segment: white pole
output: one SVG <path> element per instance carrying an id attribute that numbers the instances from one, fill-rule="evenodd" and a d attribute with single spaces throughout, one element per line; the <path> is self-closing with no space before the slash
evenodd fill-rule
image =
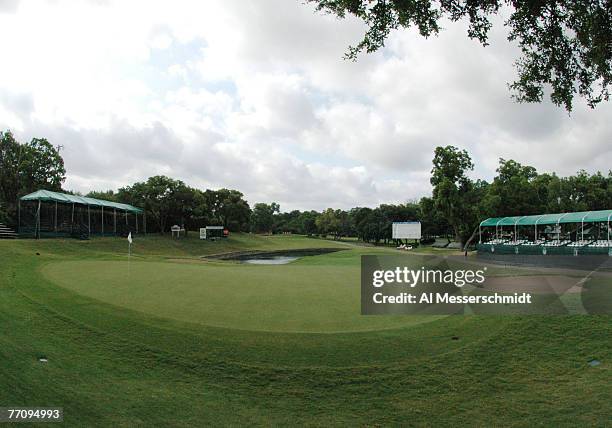
<path id="1" fill-rule="evenodd" d="M 589 212 L 583 216 L 581 220 L 581 241 L 584 241 L 584 219 L 592 212 Z"/>
<path id="2" fill-rule="evenodd" d="M 537 227 L 539 220 L 545 215 L 541 215 L 536 221 L 534 226 L 535 232 L 534 242 L 538 240 L 538 236 Z"/>
<path id="3" fill-rule="evenodd" d="M 130 269 L 131 249 L 132 242 L 131 241 L 131 233 L 129 233 L 128 236 L 128 277 L 130 274 Z"/>
<path id="4" fill-rule="evenodd" d="M 515 243 L 517 242 L 518 234 L 518 227 L 517 225 L 520 220 L 526 216 L 524 216 L 519 218 L 515 221 L 514 227 L 515 229 Z"/>
<path id="5" fill-rule="evenodd" d="M 608 248 L 610 245 L 610 216 L 612 216 L 612 215 L 611 213 L 608 217 Z"/>
<path id="6" fill-rule="evenodd" d="M 496 238 L 499 239 L 499 234 L 498 229 L 499 223 L 505 219 L 505 217 L 501 219 L 496 223 Z"/>
<path id="7" fill-rule="evenodd" d="M 560 240 L 560 233 L 561 231 L 560 220 L 568 214 L 569 213 L 566 213 L 559 217 L 557 221 L 558 233 L 557 241 L 559 242 Z"/>

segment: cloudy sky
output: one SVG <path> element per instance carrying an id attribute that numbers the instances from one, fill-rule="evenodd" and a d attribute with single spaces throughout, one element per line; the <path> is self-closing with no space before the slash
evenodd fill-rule
<path id="1" fill-rule="evenodd" d="M 66 188 L 82 191 L 112 189 L 163 173 L 200 188 L 234 188 L 243 191 L 250 203 L 278 201 L 282 210 L 362 206 L 411 200 L 430 193 L 429 174 L 434 147 L 450 144 L 469 150 L 477 166 L 473 176 L 493 178 L 499 157 L 509 158 L 566 176 L 580 169 L 608 171 L 612 157 L 611 104 L 590 111 L 580 100 L 571 116 L 548 102 L 538 105 L 518 105 L 511 100 L 506 84 L 515 76 L 512 65 L 518 51 L 505 40 L 505 30 L 499 25 L 491 35 L 491 46 L 485 48 L 465 37 L 465 26 L 449 24 L 439 37 L 424 40 L 411 31 L 394 32 L 385 49 L 352 62 L 341 59 L 348 45 L 359 41 L 364 29 L 359 21 L 317 14 L 300 0 L 143 1 L 131 0 L 50 1 L 0 0 L 0 129 L 10 129 L 22 142 L 39 136 L 61 145 L 68 173 Z"/>

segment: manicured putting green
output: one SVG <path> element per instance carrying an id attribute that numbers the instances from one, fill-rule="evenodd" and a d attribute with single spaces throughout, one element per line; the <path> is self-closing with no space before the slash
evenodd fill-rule
<path id="1" fill-rule="evenodd" d="M 432 316 L 360 316 L 360 274 L 358 265 L 322 265 L 294 264 L 274 266 L 260 266 L 233 264 L 197 264 L 162 262 L 131 262 L 128 271 L 128 263 L 119 261 L 67 261 L 48 264 L 43 269 L 44 275 L 54 283 L 83 295 L 114 305 L 162 317 L 212 326 L 246 330 L 286 332 L 342 332 L 378 330 L 404 327 L 435 320 Z"/>

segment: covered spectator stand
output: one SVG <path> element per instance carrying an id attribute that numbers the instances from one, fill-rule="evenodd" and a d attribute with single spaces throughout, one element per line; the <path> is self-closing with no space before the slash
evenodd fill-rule
<path id="1" fill-rule="evenodd" d="M 44 190 L 40 190 L 22 197 L 19 201 L 18 230 L 19 235 L 25 237 L 72 237 L 87 239 L 93 236 L 111 236 L 115 235 L 124 236 L 128 234 L 146 233 L 146 215 L 142 209 L 127 204 Z"/>

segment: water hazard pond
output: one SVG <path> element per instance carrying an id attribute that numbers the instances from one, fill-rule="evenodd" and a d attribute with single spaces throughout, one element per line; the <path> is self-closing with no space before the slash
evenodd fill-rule
<path id="1" fill-rule="evenodd" d="M 252 258 L 248 258 L 241 260 L 243 263 L 252 264 L 262 264 L 273 265 L 286 264 L 291 262 L 300 258 L 301 257 L 293 256 L 253 256 Z"/>
<path id="2" fill-rule="evenodd" d="M 263 252 L 263 251 L 242 252 L 238 253 L 231 253 L 212 256 L 208 256 L 207 258 L 213 258 L 219 260 L 237 261 L 241 263 L 263 265 L 283 265 L 294 261 L 303 257 L 325 254 L 344 250 L 339 248 L 315 248 L 313 249 L 285 250 Z"/>

